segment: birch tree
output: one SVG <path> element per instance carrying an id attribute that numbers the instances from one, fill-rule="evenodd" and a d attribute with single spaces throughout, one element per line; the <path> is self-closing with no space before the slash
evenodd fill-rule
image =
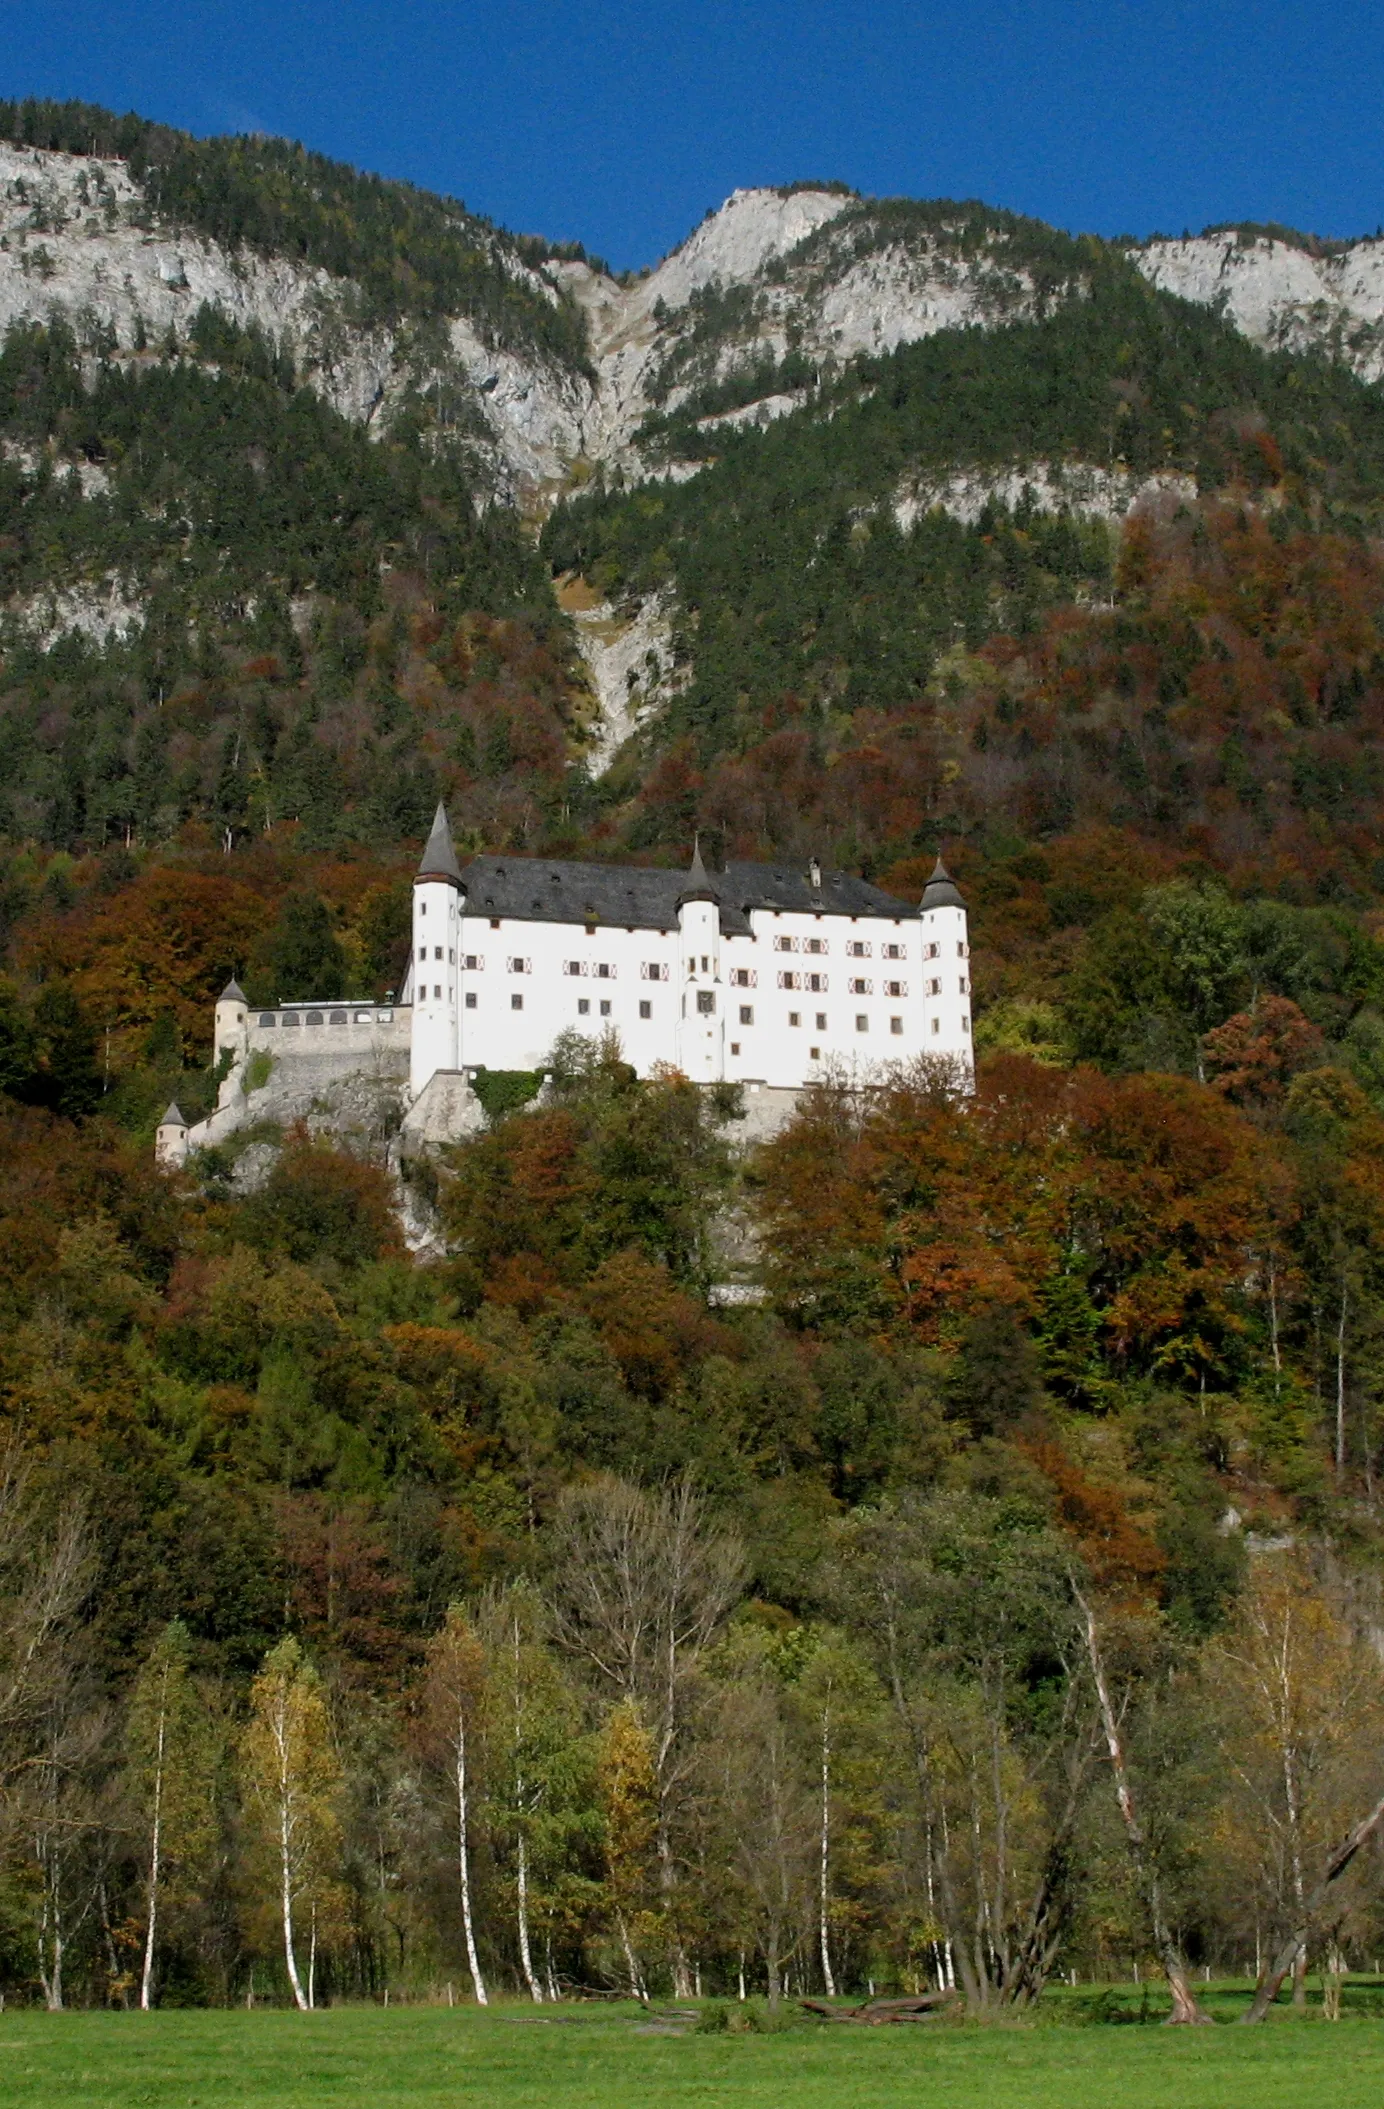
<path id="1" fill-rule="evenodd" d="M 485 1645 L 461 1605 L 452 1605 L 444 1626 L 429 1645 L 424 1693 L 425 1738 L 430 1761 L 442 1778 L 450 1812 L 464 1942 L 474 1996 L 482 2007 L 489 2001 L 477 1947 L 472 1872 L 487 1686 Z"/>
<path id="2" fill-rule="evenodd" d="M 241 1771 L 246 1810 L 273 1874 L 286 1971 L 297 2008 L 307 2011 L 314 2002 L 317 1908 L 328 1884 L 339 1843 L 338 1796 L 342 1777 L 326 1703 L 319 1680 L 295 1639 L 286 1637 L 268 1654 L 251 1690 L 251 1717 L 241 1740 Z M 306 1986 L 297 1956 L 295 1915 L 306 1904 L 310 1922 L 310 1965 Z"/>
<path id="3" fill-rule="evenodd" d="M 161 1907 L 167 1894 L 177 1896 L 196 1875 L 215 1839 L 215 1745 L 210 1719 L 190 1673 L 190 1637 L 180 1620 L 166 1626 L 150 1653 L 132 1691 L 126 1723 L 126 1788 L 144 1838 L 146 1920 L 140 1979 L 139 2007 L 147 2012 L 152 2006 Z"/>

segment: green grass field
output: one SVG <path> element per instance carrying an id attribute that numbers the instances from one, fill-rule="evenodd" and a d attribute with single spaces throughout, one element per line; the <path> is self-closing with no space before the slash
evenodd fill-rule
<path id="1" fill-rule="evenodd" d="M 13 2011 L 0 2015 L 0 2101 L 9 2109 L 183 2109 L 318 2109 L 397 2104 L 416 2109 L 707 2109 L 1179 2109 L 1377 2109 L 1384 2098 L 1384 2020 L 1348 2016 L 1336 2025 L 1275 2015 L 1261 2030 L 1224 2027 L 1174 2033 L 1155 2026 L 956 2026 L 943 2023 L 867 2031 L 796 2024 L 774 2034 L 641 2036 L 633 2013 L 581 2006 L 544 2019 L 515 2006 L 488 2011 L 339 2009 L 304 2016 L 282 2011 L 57 2015 Z"/>

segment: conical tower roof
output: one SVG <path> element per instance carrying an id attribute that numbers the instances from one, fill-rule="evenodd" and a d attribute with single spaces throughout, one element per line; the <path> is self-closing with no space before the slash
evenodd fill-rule
<path id="1" fill-rule="evenodd" d="M 964 908 L 965 904 L 961 894 L 939 855 L 932 874 L 924 889 L 921 904 L 923 911 L 951 907 Z"/>
<path id="2" fill-rule="evenodd" d="M 678 895 L 678 905 L 690 900 L 718 901 L 719 895 L 701 856 L 699 835 L 696 834 L 687 883 Z"/>
<path id="3" fill-rule="evenodd" d="M 233 977 L 224 988 L 218 1001 L 231 1001 L 246 1002 L 246 998 L 236 979 Z"/>
<path id="4" fill-rule="evenodd" d="M 461 875 L 456 855 L 445 805 L 439 801 L 431 831 L 418 868 L 417 877 L 444 877 L 460 883 Z"/>
<path id="5" fill-rule="evenodd" d="M 176 1102 L 171 1102 L 159 1124 L 160 1127 L 176 1126 L 186 1129 L 188 1124 Z"/>

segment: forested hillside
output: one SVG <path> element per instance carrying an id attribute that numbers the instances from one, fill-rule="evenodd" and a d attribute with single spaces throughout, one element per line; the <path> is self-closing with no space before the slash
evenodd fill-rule
<path id="1" fill-rule="evenodd" d="M 430 199 L 269 142 L 202 142 L 71 106 L 9 105 L 0 132 L 43 155 L 102 154 L 145 187 L 114 214 L 135 245 L 184 227 L 233 254 L 320 268 L 368 330 L 456 321 L 567 375 L 608 440 L 512 507 L 496 499 L 476 403 L 439 365 L 399 365 L 379 416 L 345 409 L 287 336 L 173 283 L 164 330 L 24 307 L 0 351 L 0 1990 L 53 2004 L 618 1988 L 725 1994 L 956 1984 L 973 2011 L 1026 2009 L 1052 1976 L 1163 1967 L 1189 2015 L 1200 1964 L 1322 1975 L 1322 2001 L 1384 1935 L 1378 1840 L 1384 1343 L 1384 426 L 1378 389 L 1322 355 L 1257 350 L 1223 318 L 1152 287 L 1125 255 L 975 206 L 884 204 L 821 188 L 744 197 L 648 279 L 622 285 Z M 171 1176 L 151 1163 L 158 1115 L 211 1105 L 210 1004 L 232 973 L 257 997 L 386 995 L 406 965 L 410 868 L 439 795 L 466 849 L 636 859 L 822 856 L 913 900 L 942 848 L 969 900 L 978 1066 L 974 1099 L 930 1068 L 814 1091 L 776 1142 L 747 1152 L 733 1097 L 630 1074 L 616 1046 L 558 1045 L 548 1078 L 489 1076 L 485 1133 L 410 1161 L 393 1135 L 258 1128 Z M 659 646 L 628 669 L 633 736 L 601 772 L 590 667 L 637 614 Z M 42 288 L 44 228 L 28 223 L 5 282 Z M 824 316 L 861 335 L 875 287 L 875 349 L 828 350 Z M 599 390 L 637 352 L 618 420 Z"/>

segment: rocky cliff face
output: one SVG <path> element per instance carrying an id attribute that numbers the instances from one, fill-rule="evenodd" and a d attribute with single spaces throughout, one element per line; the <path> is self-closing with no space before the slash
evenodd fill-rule
<path id="1" fill-rule="evenodd" d="M 1154 285 L 1180 297 L 1220 309 L 1241 332 L 1264 347 L 1300 352 L 1324 348 L 1347 363 L 1363 378 L 1372 382 L 1384 375 L 1384 240 L 1376 238 L 1350 244 L 1301 246 L 1275 236 L 1229 231 L 1180 240 L 1154 242 L 1133 253 L 1135 262 Z"/>
<path id="2" fill-rule="evenodd" d="M 492 491 L 504 501 L 555 496 L 578 459 L 640 475 L 654 468 L 635 436 L 653 410 L 674 411 L 695 393 L 752 367 L 768 370 L 793 352 L 829 368 L 958 326 L 996 327 L 1028 315 L 1055 293 L 1010 253 L 1001 231 L 987 245 L 958 247 L 943 211 L 915 225 L 875 202 L 828 189 L 738 191 L 651 272 L 623 283 L 583 263 L 553 262 L 539 269 L 504 259 L 550 298 L 571 297 L 588 319 L 592 374 L 573 372 L 528 353 L 487 345 L 465 316 L 445 317 L 442 336 L 414 325 L 362 327 L 356 287 L 292 260 L 230 249 L 161 220 L 122 162 L 0 145 L 0 327 L 64 316 L 86 337 L 98 332 L 129 356 L 160 357 L 183 340 L 204 302 L 243 327 L 255 325 L 291 351 L 301 378 L 346 415 L 383 429 L 407 392 L 447 383 L 463 392 Z M 1329 347 L 1370 381 L 1384 375 L 1384 240 L 1325 249 L 1235 232 L 1150 244 L 1132 254 L 1157 287 L 1221 310 L 1252 340 L 1293 350 Z M 723 414 L 726 424 L 763 423 L 800 407 L 801 395 L 775 387 Z"/>

